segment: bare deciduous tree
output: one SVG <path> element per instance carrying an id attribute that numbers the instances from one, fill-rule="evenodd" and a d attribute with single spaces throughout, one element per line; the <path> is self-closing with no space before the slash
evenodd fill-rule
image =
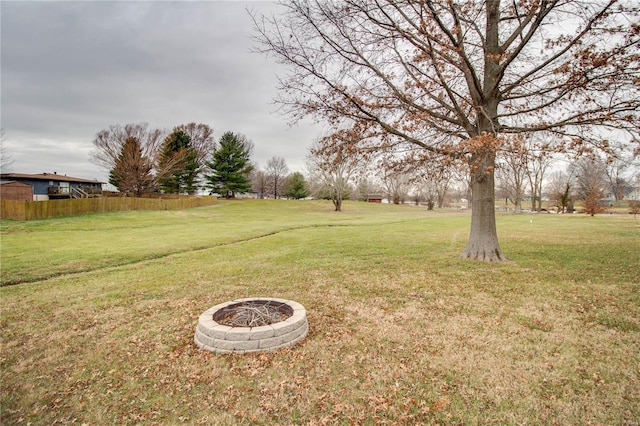
<path id="1" fill-rule="evenodd" d="M 10 155 L 6 148 L 5 144 L 6 138 L 5 140 L 6 135 L 4 129 L 0 129 L 0 169 L 3 173 L 7 173 L 12 165 L 13 164 L 13 160 Z"/>
<path id="2" fill-rule="evenodd" d="M 165 136 L 163 131 L 159 129 L 150 129 L 148 123 L 133 123 L 123 126 L 117 125 L 113 125 L 108 128 L 101 131 L 97 134 L 93 142 L 95 148 L 92 153 L 92 158 L 94 162 L 108 171 L 111 171 L 115 166 L 127 139 L 132 138 L 139 142 L 142 156 L 155 164 L 160 151 L 159 149 Z"/>
<path id="3" fill-rule="evenodd" d="M 542 206 L 543 186 L 544 178 L 548 168 L 552 162 L 552 158 L 548 152 L 543 147 L 535 143 L 530 147 L 527 158 L 527 177 L 529 181 L 531 192 L 531 210 L 541 212 Z"/>
<path id="4" fill-rule="evenodd" d="M 604 211 L 604 206 L 601 202 L 604 196 L 604 193 L 607 186 L 606 167 L 604 163 L 600 158 L 587 156 L 582 158 L 578 161 L 572 163 L 570 167 L 571 173 L 574 177 L 577 198 L 584 201 L 584 206 L 585 212 L 593 216 Z"/>
<path id="5" fill-rule="evenodd" d="M 256 164 L 250 176 L 251 184 L 253 189 L 256 193 L 259 199 L 263 199 L 267 193 L 268 181 L 266 173 L 262 170 L 260 168 L 258 164 Z"/>
<path id="6" fill-rule="evenodd" d="M 198 153 L 197 159 L 200 164 L 204 164 L 211 156 L 216 147 L 216 143 L 213 134 L 213 129 L 206 124 L 191 122 L 191 123 L 179 125 L 173 129 L 174 132 L 181 131 L 189 136 L 190 144 Z"/>
<path id="7" fill-rule="evenodd" d="M 556 203 L 558 209 L 558 213 L 573 213 L 573 205 L 574 201 L 572 181 L 572 177 L 570 174 L 559 171 L 552 174 L 548 187 L 548 190 L 550 195 Z"/>
<path id="8" fill-rule="evenodd" d="M 504 260 L 496 232 L 494 173 L 496 153 L 502 146 L 501 134 L 546 132 L 558 135 L 555 149 L 569 149 L 580 152 L 594 148 L 606 148 L 602 130 L 616 129 L 623 138 L 638 141 L 640 100 L 638 10 L 632 0 L 557 1 L 501 0 L 474 1 L 352 0 L 329 2 L 322 0 L 294 0 L 282 3 L 288 10 L 282 17 L 254 17 L 260 49 L 290 67 L 290 73 L 281 80 L 281 103 L 295 121 L 311 114 L 335 127 L 358 127 L 363 148 L 402 149 L 407 145 L 468 161 L 471 178 L 473 212 L 469 240 L 462 257 L 491 261 Z"/>
<path id="9" fill-rule="evenodd" d="M 413 174 L 412 181 L 416 186 L 417 191 L 423 195 L 430 210 L 437 205 L 438 208 L 443 208 L 445 203 L 445 198 L 450 188 L 451 183 L 456 179 L 459 173 L 466 173 L 464 165 L 458 162 L 445 161 L 437 155 L 426 151 L 420 151 L 406 155 L 401 159 L 400 166 L 404 168 L 405 173 L 409 173 Z"/>
<path id="10" fill-rule="evenodd" d="M 631 181 L 633 171 L 636 165 L 634 162 L 635 159 L 633 153 L 629 152 L 624 146 L 620 146 L 615 150 L 615 154 L 606 160 L 605 170 L 610 190 L 614 197 L 617 208 L 624 197 L 625 189 Z"/>
<path id="11" fill-rule="evenodd" d="M 353 179 L 357 177 L 364 169 L 368 157 L 360 151 L 353 148 L 357 142 L 358 136 L 350 129 L 343 129 L 318 140 L 310 147 L 310 153 L 307 159 L 307 167 L 314 178 L 319 181 L 321 190 L 328 192 L 336 211 L 341 211 L 343 199 L 349 191 Z"/>
<path id="12" fill-rule="evenodd" d="M 428 210 L 433 210 L 435 206 L 437 198 L 438 198 L 437 194 L 436 189 L 432 182 L 425 179 L 424 181 L 417 183 L 413 186 L 413 195 L 416 205 L 419 205 L 422 201 L 426 203 Z"/>
<path id="13" fill-rule="evenodd" d="M 521 138 L 517 136 L 510 139 L 504 144 L 499 153 L 499 158 L 497 172 L 499 184 L 505 197 L 509 199 L 514 205 L 514 213 L 522 213 L 522 204 L 525 194 L 525 189 L 528 161 L 528 150 L 525 144 Z"/>
<path id="14" fill-rule="evenodd" d="M 284 192 L 282 187 L 285 179 L 288 174 L 288 167 L 284 158 L 278 156 L 274 156 L 267 161 L 266 170 L 265 172 L 269 180 L 269 186 L 274 197 L 276 199 Z"/>
<path id="15" fill-rule="evenodd" d="M 406 171 L 400 169 L 394 159 L 384 156 L 382 156 L 378 161 L 376 169 L 377 169 L 384 189 L 387 195 L 388 200 L 394 204 L 399 204 L 404 203 L 408 195 L 412 182 L 415 178 Z"/>

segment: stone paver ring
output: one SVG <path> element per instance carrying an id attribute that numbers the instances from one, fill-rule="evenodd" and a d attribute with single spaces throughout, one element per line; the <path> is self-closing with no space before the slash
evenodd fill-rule
<path id="1" fill-rule="evenodd" d="M 273 351 L 286 347 L 292 346 L 303 340 L 308 333 L 309 328 L 305 308 L 299 303 L 290 300 L 271 298 L 244 298 L 216 305 L 201 314 L 195 331 L 194 342 L 201 349 L 208 350 L 215 353 L 248 353 L 266 351 Z"/>

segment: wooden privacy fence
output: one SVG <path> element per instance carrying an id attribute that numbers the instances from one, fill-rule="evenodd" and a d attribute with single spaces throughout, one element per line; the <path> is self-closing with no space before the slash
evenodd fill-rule
<path id="1" fill-rule="evenodd" d="M 0 200 L 0 218 L 16 220 L 34 220 L 101 212 L 140 210 L 177 210 L 216 204 L 217 198 L 213 196 L 205 196 L 203 197 L 184 197 L 176 199 L 164 199 L 121 197 L 110 197 L 40 201 L 26 201 Z"/>

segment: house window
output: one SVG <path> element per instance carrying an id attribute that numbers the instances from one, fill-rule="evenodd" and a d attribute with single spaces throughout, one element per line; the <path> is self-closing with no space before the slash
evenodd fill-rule
<path id="1" fill-rule="evenodd" d="M 62 194 L 69 194 L 70 192 L 70 186 L 69 182 L 60 182 L 59 185 L 59 193 Z"/>

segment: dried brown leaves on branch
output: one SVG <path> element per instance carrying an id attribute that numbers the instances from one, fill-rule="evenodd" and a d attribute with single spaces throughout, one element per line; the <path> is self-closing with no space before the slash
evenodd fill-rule
<path id="1" fill-rule="evenodd" d="M 495 228 L 493 173 L 501 136 L 528 133 L 551 135 L 549 150 L 587 152 L 592 149 L 608 149 L 606 139 L 612 132 L 629 146 L 640 142 L 640 42 L 639 9 L 633 0 L 595 0 L 590 2 L 510 1 L 489 0 L 482 2 L 359 0 L 328 2 L 320 0 L 293 0 L 283 3 L 286 11 L 282 17 L 255 19 L 259 51 L 267 53 L 289 67 L 289 73 L 281 81 L 281 105 L 296 120 L 309 116 L 328 123 L 332 129 L 354 126 L 369 150 L 404 149 L 405 145 L 470 161 L 473 211 L 470 239 L 481 239 L 468 246 L 464 257 L 487 259 L 483 252 L 499 253 L 491 259 L 501 260 Z"/>

